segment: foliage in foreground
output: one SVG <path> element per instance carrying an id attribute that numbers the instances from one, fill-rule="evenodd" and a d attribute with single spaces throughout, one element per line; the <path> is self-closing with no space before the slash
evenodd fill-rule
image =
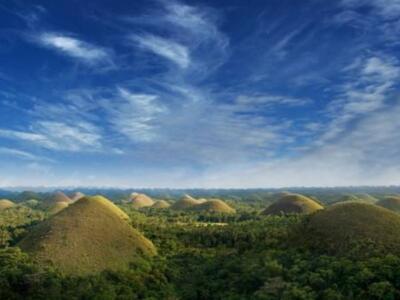
<path id="1" fill-rule="evenodd" d="M 105 272 L 89 276 L 63 276 L 57 270 L 36 266 L 28 256 L 15 247 L 4 247 L 0 251 L 0 299 L 238 299 L 268 300 L 273 299 L 319 299 L 323 300 L 350 299 L 381 299 L 394 300 L 400 298 L 400 257 L 392 254 L 382 255 L 375 254 L 367 257 L 320 255 L 294 246 L 290 242 L 293 227 L 303 223 L 305 217 L 294 216 L 284 217 L 264 217 L 253 214 L 246 213 L 225 217 L 216 215 L 157 212 L 153 210 L 128 211 L 133 225 L 141 230 L 158 248 L 159 256 L 149 260 L 139 260 L 129 270 L 118 272 Z M 22 226 L 28 227 L 38 217 L 33 213 L 22 217 L 13 211 L 16 221 L 4 229 L 12 231 Z M 9 245 L 14 245 L 17 238 L 10 237 Z"/>

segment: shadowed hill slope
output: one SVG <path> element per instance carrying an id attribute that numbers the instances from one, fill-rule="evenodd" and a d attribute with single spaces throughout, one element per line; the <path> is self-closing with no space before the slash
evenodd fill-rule
<path id="1" fill-rule="evenodd" d="M 370 246 L 377 251 L 384 251 L 400 253 L 400 216 L 384 208 L 379 207 L 375 205 L 357 202 L 349 202 L 345 203 L 339 203 L 311 215 L 299 234 L 300 238 L 299 243 L 306 243 L 313 248 L 329 254 L 340 254 L 357 253 L 360 255 L 367 253 Z"/>
<path id="2" fill-rule="evenodd" d="M 383 199 L 377 202 L 377 205 L 388 209 L 396 212 L 400 212 L 400 196 L 388 196 Z"/>
<path id="3" fill-rule="evenodd" d="M 282 196 L 279 200 L 272 204 L 263 211 L 262 214 L 267 215 L 275 215 L 290 214 L 294 213 L 299 214 L 308 214 L 324 208 L 322 206 L 313 200 L 305 196 L 298 194 L 287 194 Z"/>
<path id="4" fill-rule="evenodd" d="M 149 256 L 157 254 L 153 244 L 143 236 L 128 223 L 128 216 L 114 204 L 105 198 L 100 196 L 82 198 L 73 204 L 36 226 L 18 245 L 24 251 L 28 252 L 39 264 L 52 264 L 65 274 L 85 274 L 99 272 L 106 269 L 117 270 L 125 268 L 139 256 Z"/>

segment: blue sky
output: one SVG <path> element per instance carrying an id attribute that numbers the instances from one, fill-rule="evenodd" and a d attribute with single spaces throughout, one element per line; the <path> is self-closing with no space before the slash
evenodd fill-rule
<path id="1" fill-rule="evenodd" d="M 357 0 L 185 1 L 158 0 L 154 1 L 44 1 L 0 0 L 0 163 L 1 167 L 0 186 L 83 186 L 160 187 L 271 187 L 294 186 L 379 185 L 399 184 L 400 180 L 400 104 L 399 100 L 400 54 L 400 0 Z"/>

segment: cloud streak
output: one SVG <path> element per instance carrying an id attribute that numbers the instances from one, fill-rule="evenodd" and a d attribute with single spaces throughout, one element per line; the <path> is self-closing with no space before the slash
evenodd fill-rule
<path id="1" fill-rule="evenodd" d="M 184 69 L 190 66 L 190 53 L 188 48 L 174 41 L 156 36 L 152 35 L 145 35 L 143 36 L 132 36 L 131 38 L 133 41 L 138 43 L 140 48 L 147 50 L 172 62 Z"/>
<path id="2" fill-rule="evenodd" d="M 37 38 L 38 43 L 46 47 L 51 48 L 63 54 L 88 64 L 101 64 L 105 61 L 110 61 L 110 53 L 105 49 L 91 44 L 72 36 L 61 33 L 51 32 L 45 32 L 40 34 Z"/>

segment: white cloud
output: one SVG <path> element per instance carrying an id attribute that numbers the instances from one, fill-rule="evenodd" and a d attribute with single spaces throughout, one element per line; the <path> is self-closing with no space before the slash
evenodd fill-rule
<path id="1" fill-rule="evenodd" d="M 0 137 L 24 141 L 29 142 L 38 146 L 52 150 L 67 151 L 75 152 L 80 151 L 90 152 L 97 151 L 102 147 L 100 142 L 101 136 L 97 131 L 97 129 L 90 124 L 83 122 L 77 124 L 73 126 L 60 122 L 46 121 L 38 121 L 32 125 L 32 130 L 28 132 L 11 130 L 0 129 Z"/>
<path id="2" fill-rule="evenodd" d="M 104 61 L 110 61 L 109 52 L 102 48 L 83 41 L 77 38 L 60 33 L 49 32 L 45 32 L 40 34 L 37 38 L 38 42 L 47 47 L 52 48 L 59 51 L 64 54 L 90 64 L 95 63 L 104 63 Z"/>
<path id="3" fill-rule="evenodd" d="M 254 94 L 252 95 L 238 95 L 236 99 L 235 104 L 238 110 L 253 110 L 251 111 L 258 110 L 261 108 L 270 108 L 278 105 L 291 107 L 298 106 L 302 106 L 311 103 L 311 100 L 306 98 L 297 98 L 289 96 L 276 95 L 270 94 Z"/>
<path id="4" fill-rule="evenodd" d="M 141 36 L 132 36 L 132 40 L 139 43 L 140 47 L 160 56 L 171 61 L 176 64 L 182 68 L 187 68 L 190 64 L 190 54 L 188 48 L 172 40 L 167 39 L 152 35 L 145 35 Z"/>
<path id="5" fill-rule="evenodd" d="M 153 140 L 157 135 L 156 130 L 159 125 L 159 121 L 157 119 L 161 114 L 165 113 L 166 109 L 158 100 L 158 96 L 146 94 L 133 93 L 124 88 L 118 88 L 117 95 L 110 101 L 102 101 L 103 105 L 109 115 L 109 119 L 115 130 L 130 138 L 133 141 L 140 141 L 145 142 Z"/>
<path id="6" fill-rule="evenodd" d="M 18 157 L 23 159 L 32 160 L 41 160 L 42 158 L 31 153 L 24 151 L 12 148 L 4 147 L 0 147 L 0 154 L 3 155 L 8 155 Z"/>
<path id="7" fill-rule="evenodd" d="M 330 103 L 328 107 L 329 113 L 332 120 L 319 142 L 323 143 L 335 138 L 345 131 L 349 124 L 361 117 L 378 110 L 382 109 L 387 105 L 386 100 L 390 99 L 389 96 L 400 75 L 400 67 L 396 59 L 384 56 L 377 55 L 361 59 L 356 59 L 345 71 L 350 80 L 341 86 L 339 96 Z"/>

